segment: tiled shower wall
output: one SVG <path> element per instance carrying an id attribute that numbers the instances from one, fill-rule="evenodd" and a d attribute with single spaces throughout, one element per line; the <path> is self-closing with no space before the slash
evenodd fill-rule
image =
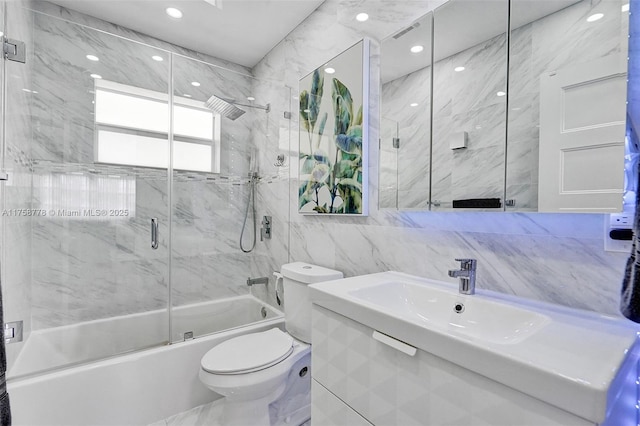
<path id="1" fill-rule="evenodd" d="M 455 257 L 478 258 L 478 287 L 538 300 L 616 315 L 626 254 L 604 252 L 603 247 L 603 216 L 587 214 L 484 213 L 404 212 L 378 210 L 377 203 L 378 154 L 377 148 L 379 108 L 373 103 L 370 108 L 372 127 L 370 142 L 370 216 L 365 218 L 352 218 L 303 216 L 297 213 L 297 166 L 298 140 L 295 122 L 292 131 L 279 139 L 292 141 L 288 148 L 283 144 L 271 144 L 261 157 L 261 166 L 268 169 L 278 153 L 288 153 L 289 181 L 282 178 L 260 186 L 260 202 L 276 219 L 277 232 L 261 253 L 271 258 L 270 265 L 277 265 L 292 261 L 306 261 L 341 270 L 348 276 L 388 270 L 397 270 L 430 278 L 448 280 L 447 270 L 456 267 Z M 435 6 L 435 2 L 367 2 L 371 20 L 361 25 L 352 19 L 361 3 L 327 0 L 253 69 L 256 78 L 274 78 L 283 76 L 287 85 L 295 88 L 300 78 L 338 54 L 365 36 L 380 40 L 417 19 Z M 373 54 L 371 92 L 374 100 L 378 82 L 376 69 L 380 58 Z M 297 122 L 297 104 L 294 98 L 293 117 Z"/>

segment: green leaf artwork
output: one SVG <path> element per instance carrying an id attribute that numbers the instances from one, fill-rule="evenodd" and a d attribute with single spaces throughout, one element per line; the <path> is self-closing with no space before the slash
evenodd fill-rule
<path id="1" fill-rule="evenodd" d="M 340 214 L 363 214 L 363 157 L 366 153 L 363 144 L 363 119 L 362 70 L 346 69 L 342 73 L 353 73 L 346 76 L 337 72 L 325 81 L 325 70 L 320 68 L 301 81 L 299 120 L 300 118 L 300 165 L 299 208 L 300 212 Z M 324 96 L 324 92 L 330 92 L 330 96 Z M 355 54 L 363 55 L 361 50 Z M 351 81 L 351 88 L 346 82 Z"/>

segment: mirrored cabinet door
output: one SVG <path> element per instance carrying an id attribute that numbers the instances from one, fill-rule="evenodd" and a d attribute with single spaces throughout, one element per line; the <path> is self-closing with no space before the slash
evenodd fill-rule
<path id="1" fill-rule="evenodd" d="M 513 0 L 511 8 L 507 176 L 506 197 L 513 201 L 508 210 L 552 212 L 556 211 L 609 212 L 619 211 L 622 206 L 625 140 L 627 47 L 628 39 L 628 0 L 578 1 L 561 1 Z"/>
<path id="2" fill-rule="evenodd" d="M 380 208 L 417 209 L 428 209 L 431 171 L 431 106 L 432 14 L 430 13 L 408 27 L 402 29 L 382 43 L 382 65 L 380 166 Z"/>
<path id="3" fill-rule="evenodd" d="M 477 1 L 461 0 L 452 0 L 434 11 L 433 130 L 432 153 L 432 209 L 437 211 L 453 209 L 493 210 L 502 209 L 505 183 L 505 160 L 507 61 L 508 0 Z"/>
<path id="4" fill-rule="evenodd" d="M 635 198 L 635 176 L 632 162 L 624 160 L 638 154 L 634 134 L 626 124 L 627 60 L 629 25 L 629 0 L 450 0 L 409 27 L 401 29 L 382 44 L 382 102 L 380 208 L 414 209 L 440 211 L 594 212 L 603 213 L 621 211 L 625 198 L 630 204 Z"/>

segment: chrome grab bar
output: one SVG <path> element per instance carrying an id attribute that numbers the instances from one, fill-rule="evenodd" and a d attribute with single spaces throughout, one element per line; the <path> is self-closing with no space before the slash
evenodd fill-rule
<path id="1" fill-rule="evenodd" d="M 155 250 L 159 247 L 158 240 L 158 219 L 156 218 L 152 218 L 151 221 L 151 248 Z"/>

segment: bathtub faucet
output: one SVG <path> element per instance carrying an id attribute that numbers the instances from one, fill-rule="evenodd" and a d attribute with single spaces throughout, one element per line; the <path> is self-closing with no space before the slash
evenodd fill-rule
<path id="1" fill-rule="evenodd" d="M 267 285 L 269 281 L 269 278 L 267 277 L 261 277 L 259 278 L 248 278 L 247 281 L 247 285 L 250 286 L 257 284 L 263 284 Z"/>

